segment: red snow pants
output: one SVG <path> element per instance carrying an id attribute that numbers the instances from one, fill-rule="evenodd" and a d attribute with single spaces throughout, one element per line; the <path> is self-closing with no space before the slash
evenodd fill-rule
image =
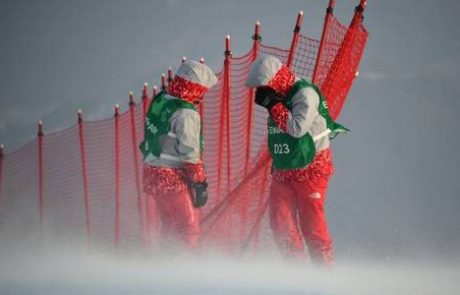
<path id="1" fill-rule="evenodd" d="M 171 237 L 179 239 L 190 250 L 196 248 L 198 239 L 200 232 L 200 211 L 193 206 L 191 196 L 189 190 L 178 169 L 173 168 L 153 167 L 144 164 L 144 191 L 153 197 L 156 203 L 157 210 L 160 218 L 162 240 L 170 240 Z"/>
<path id="2" fill-rule="evenodd" d="M 326 221 L 324 206 L 329 178 L 333 171 L 331 151 L 327 149 L 318 153 L 311 164 L 304 169 L 288 170 L 290 171 L 280 170 L 275 171 L 270 192 L 269 208 L 270 226 L 274 236 L 274 240 L 284 257 L 298 259 L 306 258 L 304 251 L 304 239 L 308 249 L 309 255 L 312 261 L 324 265 L 333 265 L 333 248 Z"/>

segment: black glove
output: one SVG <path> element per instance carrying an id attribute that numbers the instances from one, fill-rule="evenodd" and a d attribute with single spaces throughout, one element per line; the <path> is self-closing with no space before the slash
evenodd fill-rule
<path id="1" fill-rule="evenodd" d="M 270 111 L 272 107 L 278 103 L 283 101 L 284 99 L 277 94 L 271 87 L 259 87 L 256 89 L 255 96 L 255 103 L 266 108 L 269 112 Z"/>
<path id="2" fill-rule="evenodd" d="M 208 186 L 207 182 L 195 183 L 197 182 L 191 182 L 189 183 L 190 187 L 190 191 L 192 196 L 192 201 L 193 205 L 195 208 L 199 208 L 205 205 L 207 201 L 208 197 L 207 186 L 208 188 Z"/>

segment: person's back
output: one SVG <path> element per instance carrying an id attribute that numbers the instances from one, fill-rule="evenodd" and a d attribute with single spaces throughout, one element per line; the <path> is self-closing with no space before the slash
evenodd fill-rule
<path id="1" fill-rule="evenodd" d="M 270 115 L 268 125 L 268 143 L 273 162 L 273 178 L 270 194 L 270 225 L 273 232 L 275 241 L 285 257 L 304 257 L 304 247 L 301 232 L 306 241 L 310 254 L 315 261 L 330 265 L 333 260 L 332 241 L 328 232 L 324 211 L 324 203 L 326 195 L 328 180 L 333 171 L 332 156 L 330 148 L 330 139 L 338 133 L 348 131 L 330 118 L 325 101 L 317 87 L 307 81 L 296 78 L 294 74 L 275 57 L 267 56 L 261 56 L 252 65 L 247 82 L 247 86 L 257 88 L 255 102 L 268 110 Z"/>

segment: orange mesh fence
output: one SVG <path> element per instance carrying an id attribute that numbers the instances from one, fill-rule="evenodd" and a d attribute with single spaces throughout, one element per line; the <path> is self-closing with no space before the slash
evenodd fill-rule
<path id="1" fill-rule="evenodd" d="M 328 103 L 330 115 L 334 120 L 338 117 L 344 105 L 347 96 L 355 77 L 365 46 L 368 34 L 363 25 L 361 20 L 357 21 L 353 21 L 348 30 L 340 26 L 337 20 L 334 19 L 334 23 L 343 36 L 340 38 L 341 42 L 333 41 L 325 43 L 325 49 L 329 49 L 333 54 L 329 57 L 324 53 L 321 54 L 320 62 L 325 62 L 325 64 L 320 63 L 320 73 L 317 81 Z"/>
<path id="2" fill-rule="evenodd" d="M 59 132 L 47 134 L 17 150 L 0 158 L 0 235 L 20 227 L 38 231 L 87 237 L 94 243 L 111 247 L 131 248 L 151 245 L 157 238 L 159 223 L 154 201 L 142 193 L 142 159 L 138 147 L 143 138 L 143 121 L 145 106 L 143 102 L 130 105 L 129 110 L 108 119 L 92 122 L 79 121 L 75 126 Z M 267 214 L 271 162 L 266 143 L 267 131 L 267 111 L 253 104 L 253 90 L 246 88 L 245 83 L 251 64 L 258 54 L 274 55 L 286 63 L 291 50 L 295 50 L 292 66 L 298 76 L 312 80 L 317 62 L 316 81 L 326 96 L 334 117 L 339 114 L 355 76 L 366 41 L 367 33 L 362 24 L 362 18 L 355 17 L 348 30 L 333 17 L 327 25 L 327 33 L 323 38 L 323 42 L 299 35 L 297 48 L 281 49 L 264 44 L 257 45 L 245 55 L 238 57 L 226 56 L 222 71 L 216 74 L 220 82 L 206 94 L 202 110 L 205 151 L 204 157 L 208 178 L 210 201 L 202 210 L 202 234 L 200 240 L 203 246 L 212 246 L 227 252 L 240 255 L 246 251 L 273 247 Z"/>

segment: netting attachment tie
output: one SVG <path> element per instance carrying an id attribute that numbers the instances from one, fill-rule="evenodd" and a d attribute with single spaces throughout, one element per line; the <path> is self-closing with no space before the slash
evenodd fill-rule
<path id="1" fill-rule="evenodd" d="M 257 34 L 255 34 L 251 36 L 252 40 L 258 41 L 262 41 L 262 39 L 261 35 Z"/>
<path id="2" fill-rule="evenodd" d="M 355 12 L 363 12 L 364 11 L 364 7 L 361 5 L 357 5 L 355 8 Z"/>

